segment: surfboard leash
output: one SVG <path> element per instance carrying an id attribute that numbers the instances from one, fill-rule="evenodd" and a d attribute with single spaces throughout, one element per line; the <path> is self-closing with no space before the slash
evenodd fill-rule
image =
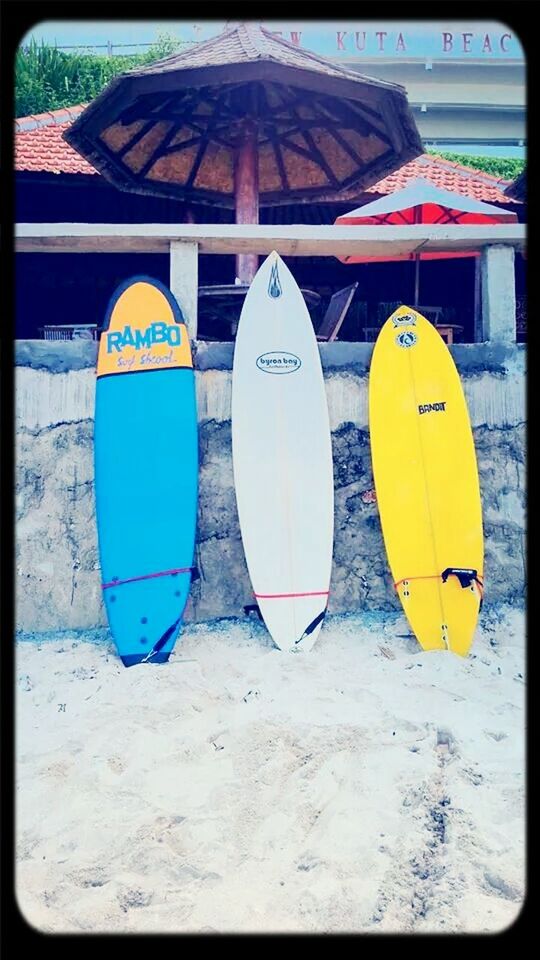
<path id="1" fill-rule="evenodd" d="M 454 568 L 448 567 L 439 575 L 430 575 L 409 577 L 405 577 L 394 583 L 394 588 L 397 590 L 401 585 L 413 580 L 441 579 L 445 584 L 449 576 L 456 576 L 464 589 L 470 587 L 472 582 L 476 583 L 480 596 L 480 602 L 479 611 L 482 607 L 484 592 L 484 581 L 483 574 L 479 574 L 476 569 L 468 568 Z"/>
<path id="2" fill-rule="evenodd" d="M 279 594 L 272 594 L 266 595 L 253 593 L 254 598 L 259 599 L 285 599 L 318 596 L 326 596 L 328 599 L 330 591 L 313 591 L 306 592 Z M 300 638 L 294 642 L 296 646 L 320 624 L 327 614 L 328 600 L 324 608 L 311 622 L 306 628 Z M 258 604 L 250 604 L 243 607 L 246 615 L 252 612 L 256 612 L 260 620 L 264 621 L 260 608 Z"/>
<path id="3" fill-rule="evenodd" d="M 182 617 L 180 617 L 169 627 L 154 645 L 147 655 L 139 663 L 146 663 L 161 650 L 176 631 L 180 625 Z"/>
<path id="4" fill-rule="evenodd" d="M 326 615 L 327 611 L 327 604 L 324 609 L 317 615 L 305 629 L 301 637 L 297 640 L 295 642 L 296 645 L 300 643 L 305 637 L 309 636 L 313 631 L 324 619 Z"/>

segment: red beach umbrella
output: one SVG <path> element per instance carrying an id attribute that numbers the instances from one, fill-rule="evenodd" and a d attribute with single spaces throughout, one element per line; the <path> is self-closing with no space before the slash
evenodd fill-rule
<path id="1" fill-rule="evenodd" d="M 455 193 L 441 189 L 423 178 L 417 178 L 403 189 L 376 200 L 338 217 L 334 223 L 342 225 L 385 225 L 401 226 L 415 224 L 493 224 L 518 221 L 516 213 Z M 420 260 L 454 258 L 478 256 L 479 251 L 457 251 L 421 252 L 397 256 L 350 256 L 338 258 L 344 263 L 386 262 L 408 260 L 415 261 L 415 286 L 414 305 L 418 306 Z"/>

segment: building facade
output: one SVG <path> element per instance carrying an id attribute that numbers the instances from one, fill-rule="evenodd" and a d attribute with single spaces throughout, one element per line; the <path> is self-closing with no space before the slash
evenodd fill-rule
<path id="1" fill-rule="evenodd" d="M 519 39 L 511 28 L 499 22 L 441 22 L 423 23 L 381 21 L 365 23 L 350 22 L 319 24 L 268 24 L 269 29 L 279 29 L 283 38 L 334 59 L 360 72 L 405 86 L 425 148 L 473 155 L 524 158 L 526 146 L 526 68 L 524 52 Z"/>

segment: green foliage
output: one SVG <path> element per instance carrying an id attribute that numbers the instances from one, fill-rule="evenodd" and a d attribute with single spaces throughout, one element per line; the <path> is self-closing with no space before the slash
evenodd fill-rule
<path id="1" fill-rule="evenodd" d="M 169 55 L 182 47 L 181 40 L 162 34 L 144 54 L 104 56 L 89 53 L 68 53 L 44 44 L 39 45 L 34 41 L 26 48 L 19 47 L 15 59 L 15 117 L 21 117 L 71 106 L 94 99 L 114 76 L 145 65 Z"/>
<path id="2" fill-rule="evenodd" d="M 522 172 L 527 162 L 523 159 L 476 156 L 458 154 L 437 150 L 426 150 L 428 154 L 436 155 L 476 170 L 482 171 L 506 180 L 513 180 Z"/>

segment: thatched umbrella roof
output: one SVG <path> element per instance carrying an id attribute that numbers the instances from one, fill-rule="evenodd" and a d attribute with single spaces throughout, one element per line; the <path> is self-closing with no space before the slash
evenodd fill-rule
<path id="1" fill-rule="evenodd" d="M 526 203 L 527 201 L 527 172 L 525 168 L 521 174 L 516 177 L 505 190 L 505 194 L 512 199 Z"/>
<path id="2" fill-rule="evenodd" d="M 255 23 L 229 26 L 222 34 L 185 51 L 114 78 L 65 133 L 66 140 L 119 189 L 228 206 L 238 205 L 238 157 L 249 148 L 252 156 L 252 193 L 256 189 L 261 206 L 338 197 L 341 189 L 368 187 L 422 152 L 421 142 L 403 86 L 363 76 L 284 41 Z"/>

